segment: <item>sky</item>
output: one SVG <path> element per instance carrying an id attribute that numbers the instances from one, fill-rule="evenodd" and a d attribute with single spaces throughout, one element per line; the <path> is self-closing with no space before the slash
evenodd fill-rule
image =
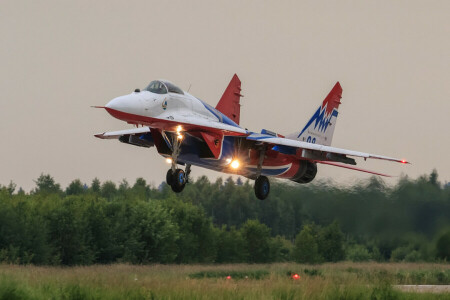
<path id="1" fill-rule="evenodd" d="M 147 149 L 95 138 L 95 133 L 131 128 L 128 124 L 113 118 L 105 111 L 89 106 L 104 105 L 113 98 L 130 93 L 136 88 L 143 88 L 153 79 L 166 78 L 186 90 L 191 86 L 190 93 L 215 106 L 233 75 L 237 73 L 242 82 L 241 125 L 253 131 L 265 128 L 285 135 L 300 130 L 337 81 L 343 86 L 343 94 L 332 146 L 407 159 L 413 164 L 403 165 L 389 162 L 357 160 L 360 167 L 393 175 L 387 182 L 395 183 L 402 174 L 414 178 L 437 169 L 441 182 L 450 181 L 450 37 L 450 1 L 151 1 L 44 1 L 0 0 L 0 185 L 6 185 L 11 181 L 29 191 L 41 173 L 50 174 L 65 188 L 76 177 L 89 184 L 96 177 L 118 183 L 124 178 L 132 185 L 139 176 L 155 186 L 162 182 L 169 167 L 154 148 Z M 317 178 L 333 180 L 336 184 L 350 184 L 370 176 L 360 172 L 320 165 Z M 193 167 L 193 177 L 206 175 L 213 181 L 223 174 Z"/>

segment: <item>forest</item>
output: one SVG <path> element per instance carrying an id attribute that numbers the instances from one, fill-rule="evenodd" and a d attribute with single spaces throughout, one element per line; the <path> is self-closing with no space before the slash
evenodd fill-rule
<path id="1" fill-rule="evenodd" d="M 209 181 L 207 177 L 200 177 L 190 182 L 181 194 L 174 194 L 164 182 L 158 187 L 148 185 L 142 177 L 131 184 L 124 180 L 118 184 L 110 181 L 101 182 L 95 178 L 89 185 L 75 179 L 64 189 L 48 174 L 42 174 L 35 181 L 36 187 L 27 194 L 13 182 L 0 186 L 0 262 L 19 264 L 54 265 L 82 265 L 120 263 L 142 264 L 161 263 L 189 264 L 194 263 L 262 263 L 291 261 L 316 264 L 341 261 L 378 261 L 437 262 L 450 260 L 450 187 L 439 182 L 437 171 L 414 179 L 402 176 L 395 185 L 388 185 L 376 176 L 349 186 L 339 186 L 328 181 L 318 181 L 305 185 L 272 180 L 271 196 L 261 202 L 254 195 L 252 182 L 231 178 Z"/>

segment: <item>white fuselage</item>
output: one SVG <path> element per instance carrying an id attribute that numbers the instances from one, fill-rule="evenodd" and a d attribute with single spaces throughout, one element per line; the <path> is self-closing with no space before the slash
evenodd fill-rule
<path id="1" fill-rule="evenodd" d="M 245 133 L 247 132 L 223 114 L 199 99 L 184 91 L 184 95 L 174 93 L 158 94 L 143 90 L 145 91 L 137 92 L 115 98 L 108 103 L 105 107 L 112 110 L 118 111 L 125 114 L 140 116 L 145 118 L 156 119 L 167 121 L 175 121 L 180 123 L 193 124 L 201 126 L 206 126 L 215 128 L 219 130 L 227 130 L 232 132 Z"/>

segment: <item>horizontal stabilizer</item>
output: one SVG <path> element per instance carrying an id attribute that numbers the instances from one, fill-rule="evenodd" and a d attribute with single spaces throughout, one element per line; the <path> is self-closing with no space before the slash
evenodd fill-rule
<path id="1" fill-rule="evenodd" d="M 125 130 L 109 132 L 99 133 L 101 134 L 96 134 L 95 137 L 102 139 L 117 139 L 124 135 L 131 135 L 145 133 L 151 132 L 149 127 L 141 127 L 139 128 L 129 129 Z"/>

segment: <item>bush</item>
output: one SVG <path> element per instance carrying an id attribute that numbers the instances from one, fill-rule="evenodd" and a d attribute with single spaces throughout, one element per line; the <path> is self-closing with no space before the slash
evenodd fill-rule
<path id="1" fill-rule="evenodd" d="M 293 256 L 295 261 L 301 263 L 310 263 L 312 264 L 321 262 L 322 258 L 319 253 L 316 235 L 312 226 L 310 225 L 305 225 L 298 235 L 296 236 L 294 252 Z"/>
<path id="2" fill-rule="evenodd" d="M 244 239 L 245 250 L 248 255 L 248 262 L 255 263 L 261 263 L 268 262 L 272 261 L 270 250 L 270 229 L 266 225 L 262 224 L 257 220 L 248 220 L 241 229 L 241 233 Z"/>
<path id="3" fill-rule="evenodd" d="M 371 258 L 375 261 L 380 262 L 384 261 L 384 258 L 380 251 L 378 247 L 372 247 L 371 256 Z"/>
<path id="4" fill-rule="evenodd" d="M 422 258 L 420 252 L 416 250 L 414 250 L 410 252 L 405 256 L 404 260 L 408 262 L 417 262 L 422 260 Z"/>
<path id="5" fill-rule="evenodd" d="M 323 228 L 319 231 L 318 238 L 318 247 L 320 255 L 328 262 L 336 262 L 344 259 L 345 255 L 343 247 L 343 234 L 338 223 L 336 221 L 331 224 Z"/>
<path id="6" fill-rule="evenodd" d="M 448 261 L 450 260 L 450 230 L 441 235 L 438 239 L 436 243 L 436 252 L 437 258 L 442 259 Z"/>
<path id="7" fill-rule="evenodd" d="M 399 247 L 392 251 L 390 260 L 393 262 L 399 262 L 404 260 L 407 255 L 411 252 L 411 249 L 408 247 Z"/>
<path id="8" fill-rule="evenodd" d="M 173 222 L 168 212 L 158 202 L 151 202 L 147 203 L 141 203 L 133 207 L 129 231 L 130 233 L 129 237 L 125 243 L 128 247 L 126 248 L 127 254 L 125 257 L 129 257 L 133 263 L 143 263 L 156 262 L 169 263 L 174 261 L 178 254 L 178 250 L 176 242 L 179 238 L 179 233 L 177 224 Z"/>
<path id="9" fill-rule="evenodd" d="M 206 217 L 203 209 L 190 203 L 185 203 L 177 199 L 171 199 L 163 202 L 164 207 L 169 211 L 174 223 L 178 225 L 178 230 L 179 236 L 177 243 L 179 251 L 175 261 L 179 263 L 212 262 L 215 260 L 217 253 L 215 244 L 216 240 L 215 234 L 211 220 L 207 217 Z"/>
<path id="10" fill-rule="evenodd" d="M 270 246 L 271 256 L 273 260 L 274 261 L 278 262 L 282 262 L 291 261 L 292 257 L 293 247 L 292 243 L 283 237 L 279 236 L 275 236 L 277 237 L 271 239 Z"/>
<path id="11" fill-rule="evenodd" d="M 358 262 L 367 261 L 371 259 L 371 256 L 368 251 L 366 247 L 362 245 L 352 245 L 354 246 L 350 246 L 347 250 L 346 257 L 347 260 L 350 260 L 354 262 Z"/>
<path id="12" fill-rule="evenodd" d="M 217 253 L 216 262 L 221 263 L 234 263 L 245 262 L 248 255 L 245 250 L 245 242 L 240 231 L 239 231 L 234 227 L 228 228 L 224 225 L 220 230 L 216 228 L 217 244 Z"/>
<path id="13" fill-rule="evenodd" d="M 323 276 L 321 271 L 317 269 L 309 269 L 305 268 L 303 271 L 305 275 L 314 276 Z"/>

